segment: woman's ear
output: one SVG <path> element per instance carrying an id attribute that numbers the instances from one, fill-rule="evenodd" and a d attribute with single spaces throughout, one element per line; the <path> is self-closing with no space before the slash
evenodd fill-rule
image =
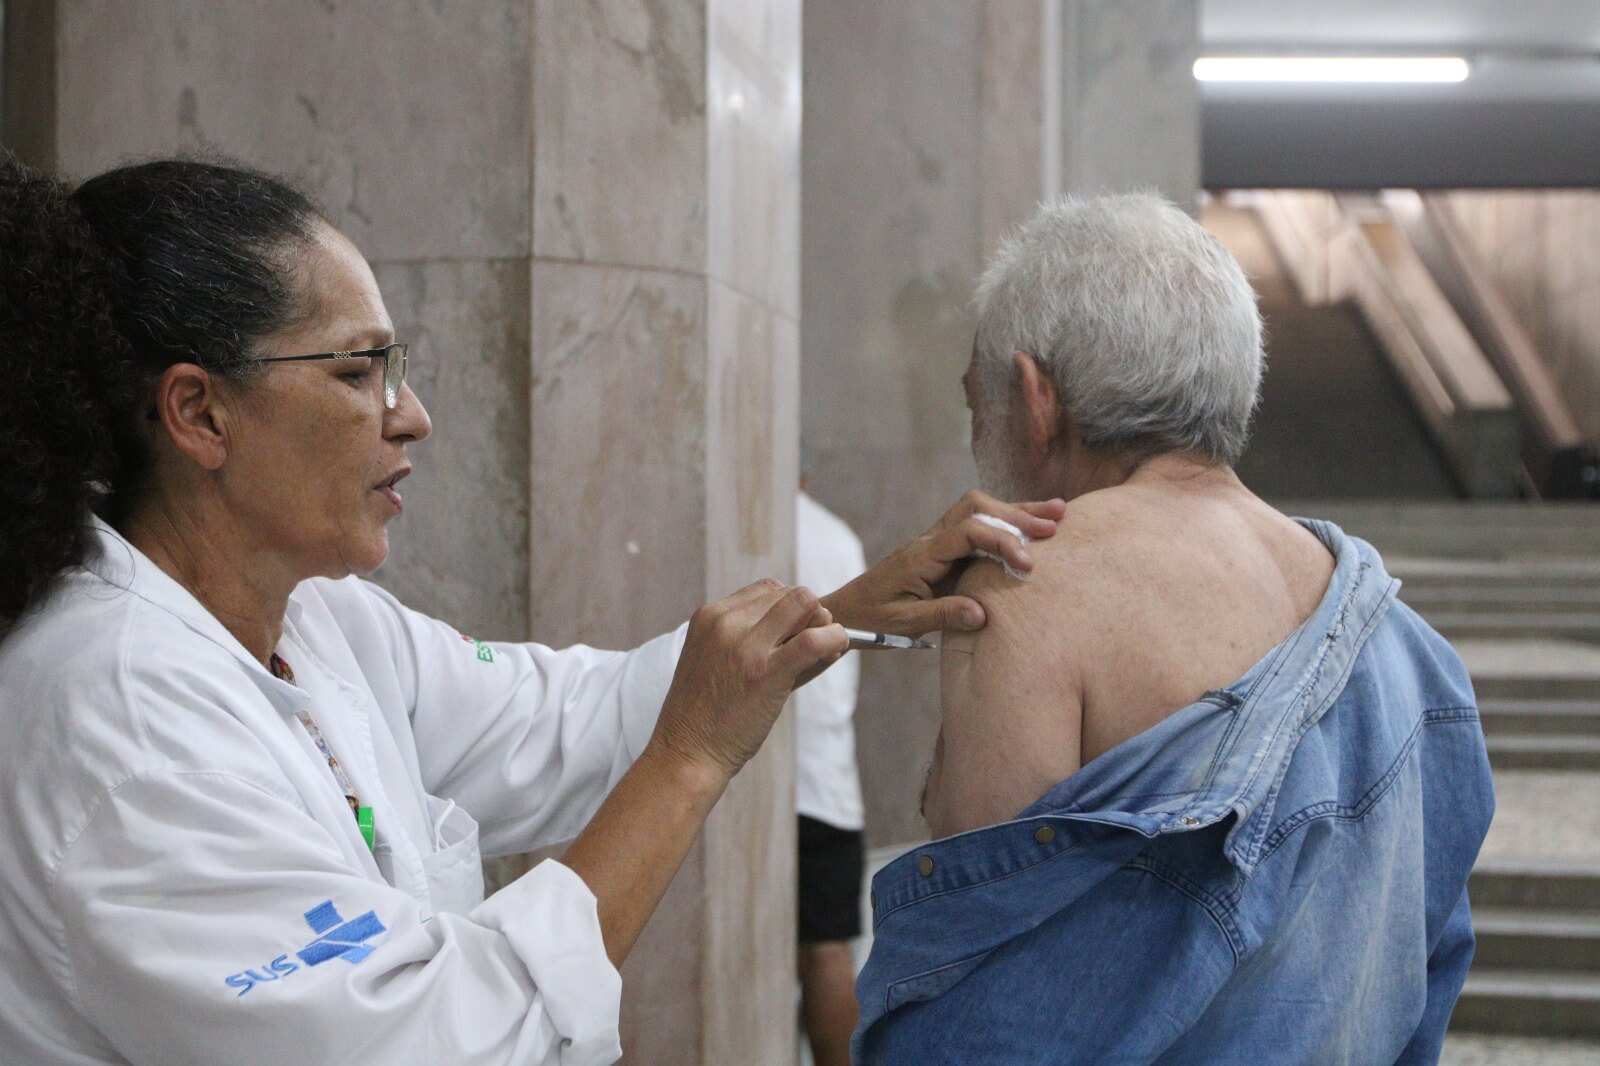
<path id="1" fill-rule="evenodd" d="M 168 367 L 157 382 L 153 406 L 155 415 L 175 448 L 207 471 L 220 469 L 227 456 L 228 448 L 227 430 L 228 420 L 217 385 L 205 369 L 193 363 L 179 363 Z"/>
<path id="2" fill-rule="evenodd" d="M 1020 392 L 1022 420 L 1030 453 L 1037 459 L 1041 459 L 1048 454 L 1059 433 L 1061 419 L 1057 389 L 1052 378 L 1032 355 L 1018 351 L 1013 353 L 1013 363 L 1017 371 L 1017 381 Z"/>

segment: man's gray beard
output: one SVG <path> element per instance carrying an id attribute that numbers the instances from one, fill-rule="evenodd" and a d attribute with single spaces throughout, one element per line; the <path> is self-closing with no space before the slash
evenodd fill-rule
<path id="1" fill-rule="evenodd" d="M 973 453 L 981 490 L 996 498 L 1010 502 L 1019 502 L 1029 498 L 1021 479 L 1016 476 L 1011 456 L 1011 444 L 1007 426 L 1003 420 L 988 419 L 983 432 L 973 440 Z"/>

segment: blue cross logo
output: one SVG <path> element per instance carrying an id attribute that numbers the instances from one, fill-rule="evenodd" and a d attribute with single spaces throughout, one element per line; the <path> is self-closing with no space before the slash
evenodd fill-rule
<path id="1" fill-rule="evenodd" d="M 364 942 L 387 930 L 372 910 L 347 922 L 342 918 L 330 899 L 304 914 L 305 920 L 319 937 L 297 953 L 298 957 L 309 966 L 316 966 L 335 958 L 341 957 L 351 964 L 361 963 L 375 950 Z"/>

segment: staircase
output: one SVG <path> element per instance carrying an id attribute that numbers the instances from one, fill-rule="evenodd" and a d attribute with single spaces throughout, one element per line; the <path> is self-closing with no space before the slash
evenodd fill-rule
<path id="1" fill-rule="evenodd" d="M 1600 1037 L 1600 864 L 1584 871 L 1558 865 L 1483 863 L 1472 874 L 1469 891 L 1473 904 L 1477 948 L 1473 968 L 1451 1021 L 1453 1029 L 1538 1036 Z"/>
<path id="2" fill-rule="evenodd" d="M 1600 505 L 1418 503 L 1412 504 L 1304 504 L 1289 510 L 1329 518 L 1375 544 L 1402 585 L 1400 596 L 1457 646 L 1472 673 L 1500 802 L 1495 823 L 1469 886 L 1478 941 L 1474 964 L 1451 1021 L 1455 1042 L 1477 1039 L 1467 1034 L 1596 1040 L 1592 1061 L 1600 1062 Z"/>

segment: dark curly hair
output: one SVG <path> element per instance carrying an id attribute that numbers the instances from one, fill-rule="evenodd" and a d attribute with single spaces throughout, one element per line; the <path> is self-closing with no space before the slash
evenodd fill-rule
<path id="1" fill-rule="evenodd" d="M 114 525 L 140 490 L 149 461 L 143 433 L 153 383 L 169 365 L 192 362 L 241 386 L 249 382 L 259 340 L 289 325 L 304 311 L 294 288 L 293 248 L 312 236 L 318 214 L 307 198 L 279 179 L 236 165 L 188 160 L 164 160 L 120 167 L 85 182 L 74 190 L 0 152 L 0 410 L 0 635 L 9 630 L 63 570 L 82 561 L 89 544 L 89 514 L 98 512 Z"/>

